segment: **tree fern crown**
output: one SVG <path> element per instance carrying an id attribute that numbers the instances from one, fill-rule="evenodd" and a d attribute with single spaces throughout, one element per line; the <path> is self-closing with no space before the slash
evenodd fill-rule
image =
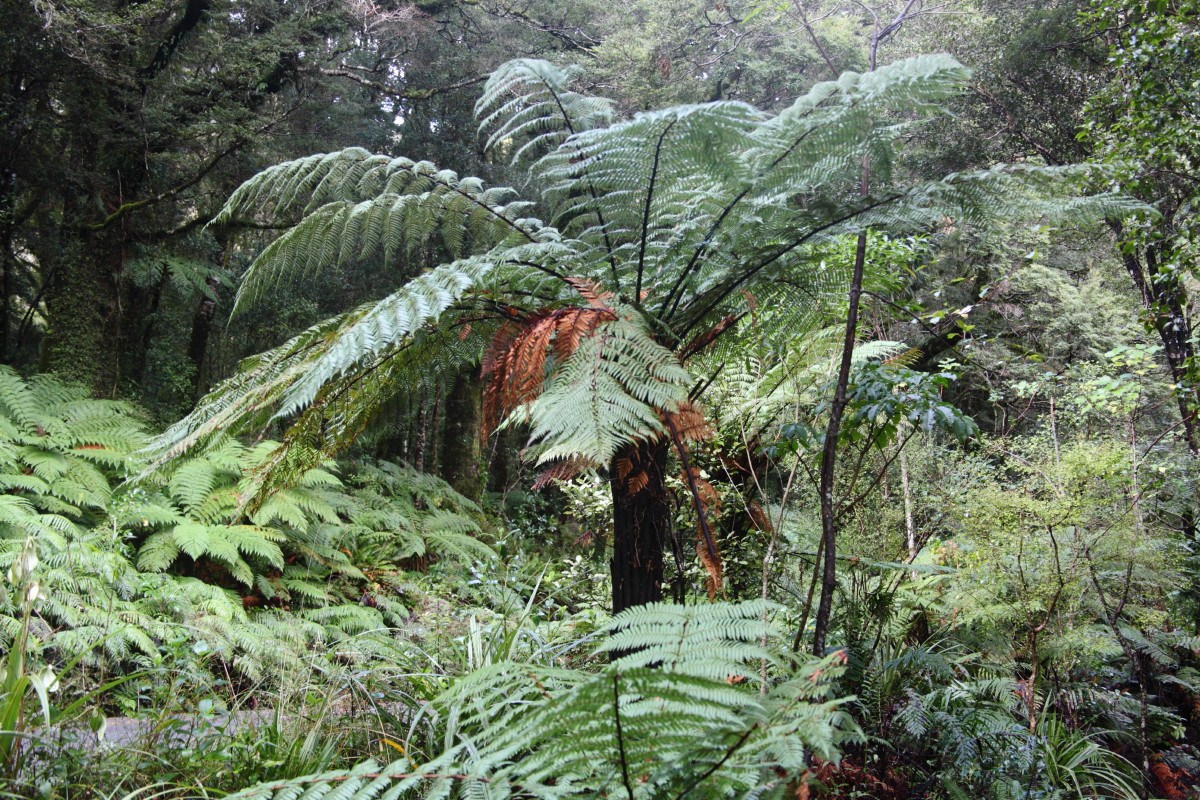
<path id="1" fill-rule="evenodd" d="M 789 318 L 799 332 L 835 315 L 848 278 L 821 258 L 823 251 L 866 229 L 908 234 L 1014 216 L 1093 219 L 1134 210 L 1134 203 L 1114 195 L 1072 196 L 1094 170 L 1086 167 L 999 167 L 906 186 L 892 182 L 891 169 L 898 134 L 960 90 L 971 73 L 949 56 L 928 54 L 818 85 L 775 116 L 734 101 L 682 106 L 616 120 L 612 104 L 572 89 L 578 71 L 527 58 L 509 62 L 492 74 L 476 107 L 490 151 L 528 168 L 535 200 L 419 161 L 375 155 L 357 148 L 280 163 L 247 181 L 229 200 L 214 222 L 227 225 L 248 218 L 288 228 L 259 255 L 242 280 L 236 306 L 243 309 L 273 287 L 346 261 L 411 263 L 414 278 L 390 296 L 316 326 L 277 348 L 252 359 L 157 442 L 158 452 L 166 456 L 185 451 L 220 431 L 259 426 L 278 416 L 293 420 L 268 479 L 285 483 L 349 443 L 397 391 L 420 384 L 429 365 L 451 353 L 459 366 L 477 361 L 483 352 L 523 386 L 521 403 L 498 403 L 514 420 L 532 424 L 534 455 L 542 461 L 576 458 L 603 464 L 625 444 L 660 436 L 695 382 L 685 362 L 752 311 L 760 297 L 787 296 L 801 308 Z M 566 330 L 561 324 L 539 339 L 540 356 L 521 333 L 573 309 L 603 309 L 603 318 Z M 864 158 L 872 165 L 872 193 L 858 192 Z M 426 271 L 419 266 L 432 253 L 444 257 L 445 265 Z"/>

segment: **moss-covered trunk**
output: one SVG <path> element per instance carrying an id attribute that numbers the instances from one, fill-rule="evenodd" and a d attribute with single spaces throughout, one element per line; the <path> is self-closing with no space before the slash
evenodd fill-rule
<path id="1" fill-rule="evenodd" d="M 117 343 L 120 311 L 117 277 L 122 261 L 122 244 L 116 231 L 86 232 L 68 236 L 48 278 L 50 282 L 45 294 L 47 325 L 41 352 L 40 369 L 89 386 L 99 395 L 112 395 L 119 377 L 119 348 Z"/>

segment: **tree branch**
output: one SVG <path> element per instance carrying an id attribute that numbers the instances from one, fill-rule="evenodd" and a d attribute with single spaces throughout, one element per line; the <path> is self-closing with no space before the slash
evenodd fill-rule
<path id="1" fill-rule="evenodd" d="M 390 87 L 383 83 L 365 78 L 351 71 L 349 66 L 344 65 L 338 68 L 321 68 L 320 73 L 327 76 L 343 78 L 391 97 L 398 99 L 421 100 L 476 84 L 486 80 L 486 75 L 478 76 L 455 83 L 443 86 L 424 89 L 397 89 Z"/>

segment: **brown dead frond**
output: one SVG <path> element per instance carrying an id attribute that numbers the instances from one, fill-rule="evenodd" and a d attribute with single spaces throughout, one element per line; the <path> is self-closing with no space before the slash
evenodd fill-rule
<path id="1" fill-rule="evenodd" d="M 627 493 L 631 495 L 636 494 L 641 491 L 649 484 L 650 478 L 649 474 L 646 469 L 641 469 L 629 477 L 625 485 Z"/>
<path id="2" fill-rule="evenodd" d="M 748 503 L 748 514 L 752 522 L 757 530 L 768 533 L 773 532 L 773 525 L 769 517 L 759 502 L 756 500 Z"/>
<path id="3" fill-rule="evenodd" d="M 484 435 L 489 435 L 512 410 L 535 399 L 541 392 L 547 377 L 547 359 L 552 353 L 557 363 L 562 364 L 578 348 L 583 339 L 595 331 L 602 323 L 616 319 L 615 314 L 607 306 L 594 305 L 587 307 L 570 307 L 537 311 L 527 315 L 519 321 L 506 321 L 494 334 L 484 354 L 481 375 L 485 383 L 483 417 Z M 605 295 L 592 292 L 587 298 L 590 302 L 601 302 Z"/>
<path id="4" fill-rule="evenodd" d="M 631 458 L 627 456 L 621 456 L 615 460 L 613 464 L 616 476 L 618 482 L 624 481 L 628 475 L 633 471 L 633 462 Z"/>
<path id="5" fill-rule="evenodd" d="M 714 548 L 714 552 L 710 553 L 703 534 L 698 527 L 696 539 L 696 552 L 706 572 L 706 588 L 710 602 L 715 600 L 718 593 L 723 591 L 723 563 L 719 552 Z"/>
<path id="6" fill-rule="evenodd" d="M 569 480 L 594 465 L 589 459 L 578 457 L 554 463 L 544 471 L 539 474 L 532 485 L 532 489 L 537 490 L 543 488 L 551 483 L 562 480 Z"/>
<path id="7" fill-rule="evenodd" d="M 742 318 L 743 314 L 730 314 L 718 321 L 712 328 L 702 332 L 680 350 L 680 359 L 684 360 L 704 350 L 728 329 Z"/>
<path id="8" fill-rule="evenodd" d="M 723 588 L 723 562 L 715 541 L 705 536 L 705 525 L 698 515 L 696 537 L 696 553 L 706 571 L 706 586 L 710 601 L 715 599 L 717 595 Z M 693 488 L 700 507 L 698 512 L 707 520 L 712 520 L 722 512 L 720 494 L 709 481 L 701 476 L 700 470 L 694 466 L 682 473 L 681 478 L 685 484 Z"/>
<path id="9" fill-rule="evenodd" d="M 601 285 L 593 281 L 575 278 L 568 278 L 567 281 L 593 309 L 611 310 L 611 302 L 614 296 L 612 292 L 604 290 Z"/>
<path id="10" fill-rule="evenodd" d="M 689 399 L 681 403 L 675 411 L 668 414 L 669 420 L 680 439 L 686 442 L 702 441 L 711 438 L 715 433 L 714 429 L 698 406 Z"/>

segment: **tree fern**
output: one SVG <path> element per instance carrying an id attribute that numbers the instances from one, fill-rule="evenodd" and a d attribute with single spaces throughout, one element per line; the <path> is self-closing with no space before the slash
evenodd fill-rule
<path id="1" fill-rule="evenodd" d="M 231 430 L 261 430 L 284 417 L 291 421 L 280 446 L 258 474 L 257 501 L 347 447 L 446 352 L 463 368 L 487 354 L 509 364 L 499 375 L 519 392 L 492 385 L 511 424 L 529 423 L 534 441 L 527 454 L 543 462 L 629 463 L 642 447 L 651 461 L 661 458 L 676 414 L 701 414 L 689 394 L 710 385 L 687 369 L 689 362 L 752 318 L 757 298 L 793 297 L 814 310 L 788 319 L 793 336 L 813 328 L 847 287 L 845 261 L 826 257 L 860 232 L 918 234 L 1012 218 L 1094 220 L 1143 208 L 1115 195 L 1074 196 L 1097 173 L 1094 167 L 1002 166 L 908 185 L 894 180 L 890 170 L 899 136 L 962 88 L 970 73 L 949 56 L 909 58 L 867 74 L 850 73 L 816 87 L 780 114 L 770 115 L 740 103 L 722 102 L 663 109 L 614 122 L 609 103 L 571 90 L 573 73 L 536 60 L 510 62 L 491 76 L 477 109 L 490 148 L 528 165 L 542 222 L 515 193 L 418 162 L 346 150 L 273 166 L 238 189 L 218 216 L 220 224 L 250 217 L 294 225 L 261 253 L 245 279 L 238 302 L 243 307 L 276 282 L 348 260 L 397 261 L 435 241 L 455 260 L 421 274 L 390 296 L 315 326 L 277 349 L 252 358 L 155 443 L 159 463 Z M 611 469 L 616 496 L 647 504 L 659 491 L 634 491 L 647 471 Z M 666 513 L 630 515 L 664 536 Z M 872 163 L 873 193 L 858 193 L 863 158 Z"/>
<path id="2" fill-rule="evenodd" d="M 251 788 L 236 796 L 257 798 L 336 797 L 347 799 L 412 796 L 575 797 L 624 795 L 633 798 L 740 796 L 785 796 L 803 778 L 809 753 L 836 760 L 840 743 L 858 738 L 857 730 L 831 695 L 831 683 L 842 671 L 841 657 L 794 662 L 779 656 L 764 694 L 742 678 L 756 673 L 764 607 L 758 602 L 735 607 L 721 603 L 691 608 L 649 606 L 618 616 L 607 630 L 617 640 L 642 642 L 653 648 L 658 667 L 645 666 L 644 653 L 617 659 L 596 673 L 500 662 L 459 679 L 437 703 L 456 715 L 459 740 L 425 765 L 404 760 L 385 766 L 366 764 L 356 768 Z"/>
<path id="3" fill-rule="evenodd" d="M 218 429 L 260 425 L 273 415 L 294 415 L 314 403 L 321 406 L 321 432 L 304 440 L 314 459 L 346 445 L 389 394 L 366 389 L 372 375 L 419 354 L 414 337 L 423 325 L 455 326 L 456 318 L 505 315 L 489 298 L 504 297 L 508 307 L 529 309 L 529 292 L 543 305 L 570 304 L 576 296 L 568 277 L 593 281 L 644 317 L 646 335 L 678 356 L 685 337 L 740 309 L 743 289 L 766 292 L 780 279 L 803 284 L 817 299 L 840 291 L 844 278 L 835 271 L 808 268 L 822 247 L 865 228 L 924 231 L 948 218 L 975 225 L 999 216 L 1056 214 L 1091 217 L 1128 210 L 1131 204 L 1108 195 L 1063 202 L 1085 173 L 1081 168 L 1003 168 L 956 175 L 906 188 L 889 186 L 888 156 L 900 129 L 887 115 L 933 108 L 960 87 L 969 73 L 947 56 L 923 56 L 819 86 L 774 118 L 735 102 L 657 110 L 613 125 L 608 104 L 570 91 L 571 72 L 526 59 L 497 70 L 478 106 L 494 148 L 514 149 L 514 157 L 540 154 L 531 170 L 557 228 L 517 216 L 527 208 L 503 192 L 411 160 L 372 156 L 358 149 L 311 157 L 271 168 L 239 188 L 218 217 L 223 223 L 259 212 L 271 217 L 299 213 L 301 222 L 262 253 L 242 286 L 246 303 L 279 276 L 401 248 L 403 236 L 423 241 L 436 232 L 466 259 L 422 276 L 390 298 L 318 326 L 276 350 L 252 360 L 159 442 L 165 453 L 181 452 Z M 677 397 L 685 375 L 674 367 L 669 381 L 648 373 L 596 384 L 593 402 L 623 411 L 624 421 L 610 430 L 564 428 L 560 409 L 580 401 L 583 391 L 573 377 L 600 363 L 599 344 L 583 344 L 546 386 L 550 399 L 521 409 L 541 426 L 542 459 L 585 456 L 603 461 L 616 445 L 663 431 L 656 417 Z M 862 199 L 848 194 L 865 154 L 877 165 L 879 193 Z M 628 355 L 650 365 L 663 363 L 654 348 L 642 345 Z M 329 414 L 329 405 L 345 399 L 358 412 Z"/>

